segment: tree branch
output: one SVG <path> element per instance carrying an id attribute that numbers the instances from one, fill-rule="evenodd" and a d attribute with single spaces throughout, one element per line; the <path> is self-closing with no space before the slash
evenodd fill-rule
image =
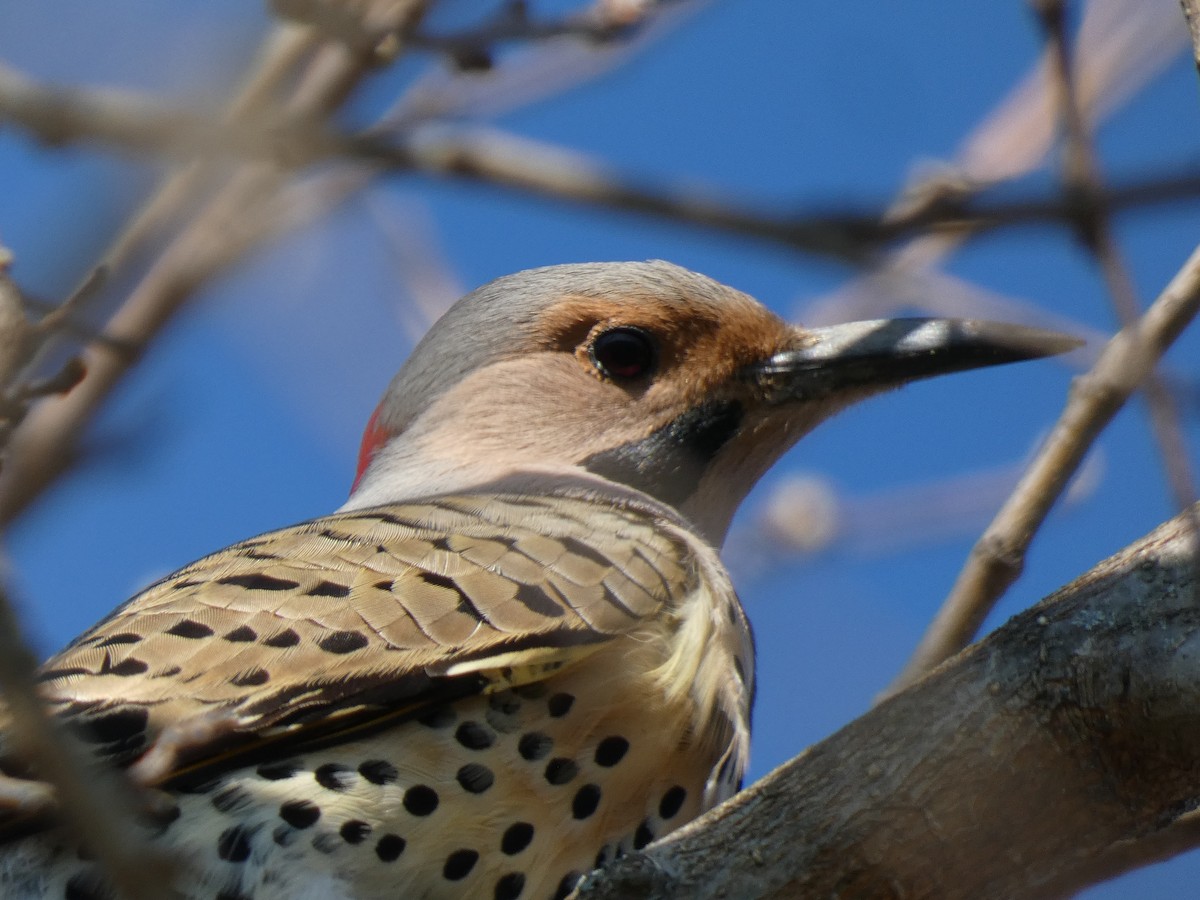
<path id="1" fill-rule="evenodd" d="M 990 608 L 991 598 L 998 596 L 1019 576 L 1030 541 L 1095 439 L 1152 370 L 1156 362 L 1200 310 L 1200 246 L 1138 322 L 1118 333 L 1107 345 L 1091 371 L 1076 380 L 1064 410 L 1046 442 L 1012 494 L 974 546 L 949 595 L 907 665 L 888 690 L 901 690 L 962 647 L 975 635 Z"/>
<path id="2" fill-rule="evenodd" d="M 1066 896 L 1089 884 L 1200 844 L 1200 784 L 1200 609 L 1193 604 L 1197 559 L 1186 516 L 1180 515 L 959 655 L 909 690 L 892 698 L 701 819 L 591 877 L 578 891 L 579 900 L 607 898 L 826 897 L 1050 898 Z"/>

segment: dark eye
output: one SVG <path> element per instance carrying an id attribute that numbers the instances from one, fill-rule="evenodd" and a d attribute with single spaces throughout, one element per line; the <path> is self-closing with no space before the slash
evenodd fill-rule
<path id="1" fill-rule="evenodd" d="M 631 327 L 619 327 L 600 333 L 593 341 L 589 351 L 592 362 L 602 374 L 615 380 L 631 380 L 647 376 L 654 368 L 656 355 L 654 345 L 649 335 L 640 329 Z"/>

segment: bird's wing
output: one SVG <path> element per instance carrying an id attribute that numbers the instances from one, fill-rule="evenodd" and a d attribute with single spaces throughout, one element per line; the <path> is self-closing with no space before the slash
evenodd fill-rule
<path id="1" fill-rule="evenodd" d="M 696 578 L 686 542 L 646 511 L 574 499 L 467 495 L 332 515 L 242 542 L 184 568 L 145 590 L 44 665 L 42 689 L 58 714 L 99 754 L 127 765 L 173 729 L 218 714 L 229 728 L 194 731 L 185 766 L 173 766 L 158 783 L 225 759 L 244 760 L 256 745 L 324 739 L 388 716 L 412 715 L 450 697 L 534 681 L 577 660 L 605 641 L 637 629 L 664 606 L 678 602 Z"/>

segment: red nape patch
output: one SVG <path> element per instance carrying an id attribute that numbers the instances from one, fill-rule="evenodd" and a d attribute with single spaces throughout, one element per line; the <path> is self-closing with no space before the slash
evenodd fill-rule
<path id="1" fill-rule="evenodd" d="M 373 457 L 378 450 L 386 441 L 390 435 L 378 422 L 382 408 L 382 403 L 371 415 L 365 428 L 359 451 L 356 473 L 351 489 L 351 495 L 355 491 Z"/>

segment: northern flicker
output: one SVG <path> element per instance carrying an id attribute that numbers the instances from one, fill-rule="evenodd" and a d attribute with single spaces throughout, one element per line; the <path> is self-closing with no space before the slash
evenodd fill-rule
<path id="1" fill-rule="evenodd" d="M 332 898 L 563 898 L 582 874 L 675 829 L 738 790 L 746 766 L 754 674 L 753 644 L 746 618 L 717 554 L 735 508 L 756 481 L 801 435 L 854 400 L 921 377 L 1059 353 L 1074 345 L 1062 336 L 1011 325 L 935 319 L 864 322 L 812 330 L 791 326 L 742 293 L 668 263 L 559 265 L 501 278 L 462 298 L 432 329 L 391 384 L 367 428 L 352 497 L 337 513 L 236 544 L 177 571 L 139 594 L 44 665 L 41 686 L 48 704 L 95 753 L 163 791 L 168 807 L 143 825 L 148 839 L 186 865 L 175 895 L 193 900 Z M 0 894 L 10 899 L 106 897 L 104 874 L 49 817 L 17 809 L 0 818 Z M 10 777 L 36 779 L 36 762 L 2 756 Z"/>

